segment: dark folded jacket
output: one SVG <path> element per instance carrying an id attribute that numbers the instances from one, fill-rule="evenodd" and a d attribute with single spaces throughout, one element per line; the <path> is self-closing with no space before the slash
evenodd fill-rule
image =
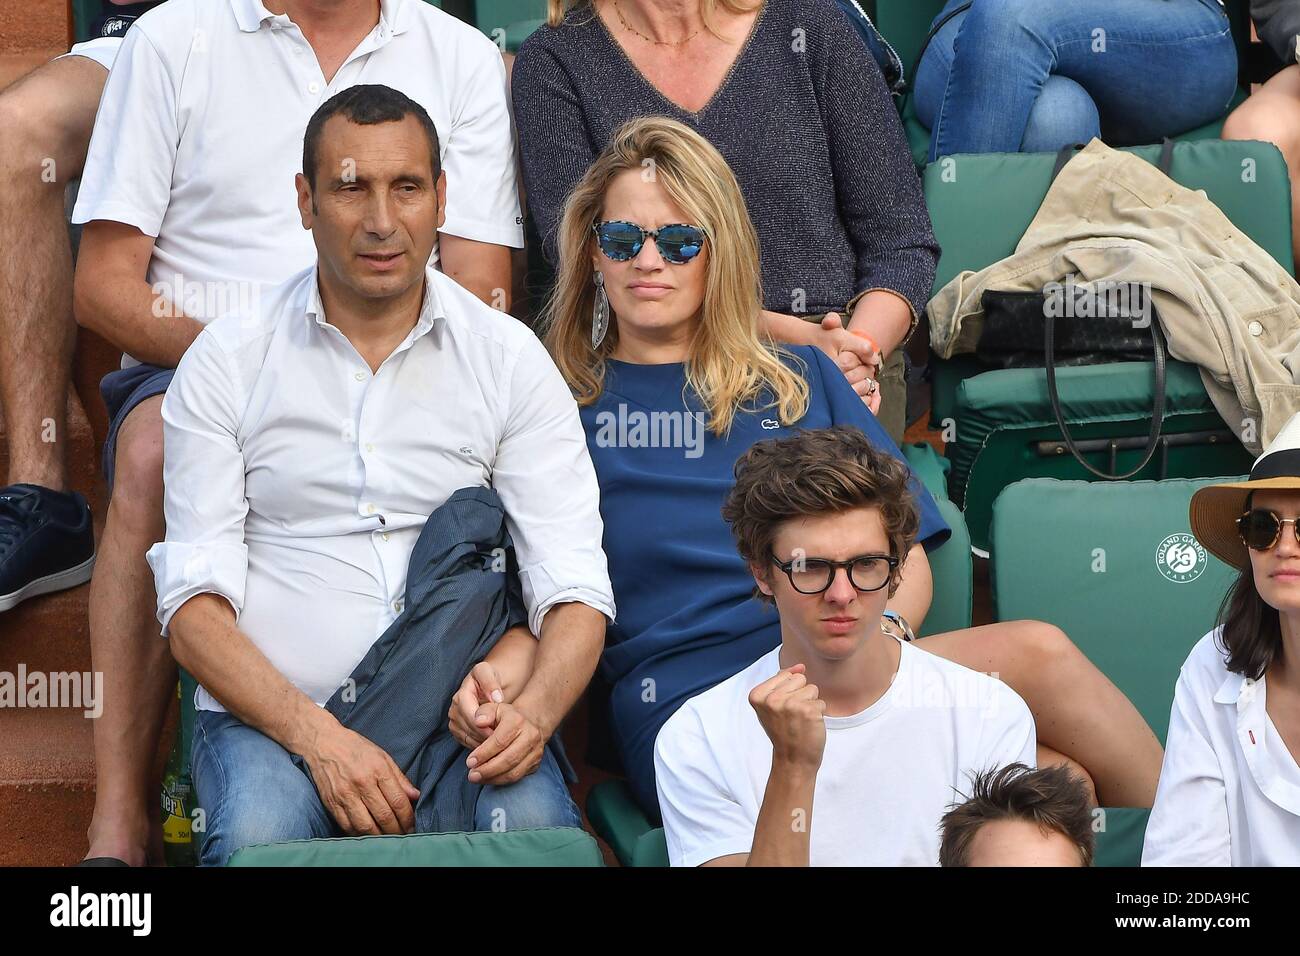
<path id="1" fill-rule="evenodd" d="M 1300 0 L 1250 0 L 1249 12 L 1261 40 L 1268 45 L 1285 64 L 1296 63 L 1296 39 L 1300 29 Z"/>
<path id="2" fill-rule="evenodd" d="M 472 831 L 475 805 L 481 786 L 468 782 L 464 750 L 448 731 L 447 713 L 453 696 L 471 667 L 482 659 L 507 629 L 527 622 L 511 540 L 505 526 L 505 509 L 495 492 L 485 487 L 461 488 L 431 514 L 416 543 L 409 562 L 404 610 L 370 649 L 345 683 L 325 706 L 344 726 L 366 737 L 387 752 L 421 794 L 415 809 L 415 832 Z M 305 773 L 306 763 L 294 757 Z"/>

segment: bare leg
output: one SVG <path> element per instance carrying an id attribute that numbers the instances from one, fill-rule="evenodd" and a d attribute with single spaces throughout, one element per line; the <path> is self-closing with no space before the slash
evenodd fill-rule
<path id="1" fill-rule="evenodd" d="M 1227 140 L 1259 140 L 1274 143 L 1281 151 L 1286 161 L 1291 181 L 1293 248 L 1297 270 L 1300 271 L 1300 65 L 1292 64 L 1273 76 L 1230 115 L 1224 125 L 1222 136 Z"/>
<path id="2" fill-rule="evenodd" d="M 72 264 L 63 199 L 68 182 L 81 175 L 97 105 L 108 71 L 86 57 L 69 57 L 46 64 L 0 93 L 0 180 L 6 184 L 0 193 L 0 285 L 0 405 L 4 412 L 10 458 L 7 483 L 27 482 L 59 491 L 66 490 L 66 406 L 75 331 L 72 308 Z"/>
<path id="3" fill-rule="evenodd" d="M 1071 758 L 1090 774 L 1098 801 L 1108 807 L 1151 807 L 1164 754 L 1158 740 L 1129 699 L 1084 656 L 1058 627 L 1038 621 L 1016 621 L 989 625 L 930 636 L 918 642 L 918 646 L 972 669 L 996 674 L 1022 697 L 1033 712 L 1040 744 Z"/>
<path id="4" fill-rule="evenodd" d="M 144 865 L 157 822 L 158 780 L 154 779 L 154 761 L 171 695 L 175 694 L 177 667 L 155 617 L 154 579 L 145 557 L 146 551 L 164 536 L 161 395 L 141 403 L 129 415 L 118 433 L 114 487 L 90 593 L 90 634 L 94 670 L 104 672 L 104 708 L 95 725 L 96 805 L 89 831 L 89 857 L 114 856 L 133 865 Z"/>

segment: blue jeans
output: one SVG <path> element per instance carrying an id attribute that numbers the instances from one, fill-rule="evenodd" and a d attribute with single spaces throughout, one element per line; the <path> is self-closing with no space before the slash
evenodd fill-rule
<path id="1" fill-rule="evenodd" d="M 1226 14 L 1217 0 L 1071 0 L 1059 4 L 1045 0 L 975 0 L 970 9 L 954 17 L 934 36 L 917 69 L 914 85 L 917 116 L 932 132 L 930 159 L 961 153 L 1052 151 L 1099 136 L 1114 145 L 1150 144 L 1208 123 L 1224 114 L 1237 86 L 1237 57 Z M 944 13 L 960 5 L 961 0 L 948 0 Z"/>
<path id="2" fill-rule="evenodd" d="M 198 804 L 203 809 L 200 860 L 202 866 L 224 866 L 234 852 L 244 846 L 314 838 L 335 837 L 342 835 L 320 799 L 311 778 L 293 763 L 290 754 L 274 741 L 225 712 L 201 711 L 197 712 L 192 757 L 192 773 Z M 483 786 L 475 808 L 475 830 L 491 830 L 554 827 L 581 827 L 581 818 L 549 746 L 537 771 L 510 786 Z"/>

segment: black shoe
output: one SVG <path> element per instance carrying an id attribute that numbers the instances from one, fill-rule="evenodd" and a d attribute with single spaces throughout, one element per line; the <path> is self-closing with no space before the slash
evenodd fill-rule
<path id="1" fill-rule="evenodd" d="M 0 613 L 28 598 L 77 586 L 90 579 L 95 558 L 94 534 L 90 510 L 83 496 L 78 493 L 58 492 L 32 484 L 16 484 L 0 489 Z"/>

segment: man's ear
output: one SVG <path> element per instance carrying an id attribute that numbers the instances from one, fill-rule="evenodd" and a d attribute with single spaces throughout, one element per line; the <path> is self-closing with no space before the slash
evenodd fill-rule
<path id="1" fill-rule="evenodd" d="M 769 597 L 774 597 L 774 592 L 768 576 L 770 572 L 767 567 L 751 563 L 749 569 L 760 592 Z"/>
<path id="2" fill-rule="evenodd" d="M 306 178 L 301 172 L 295 175 L 295 186 L 297 194 L 297 202 L 303 228 L 310 231 L 313 225 L 313 199 L 311 187 Z"/>
<path id="3" fill-rule="evenodd" d="M 437 223 L 437 228 L 440 230 L 445 223 L 446 213 L 446 174 L 445 169 L 440 171 L 436 183 L 436 191 L 438 208 Z"/>

